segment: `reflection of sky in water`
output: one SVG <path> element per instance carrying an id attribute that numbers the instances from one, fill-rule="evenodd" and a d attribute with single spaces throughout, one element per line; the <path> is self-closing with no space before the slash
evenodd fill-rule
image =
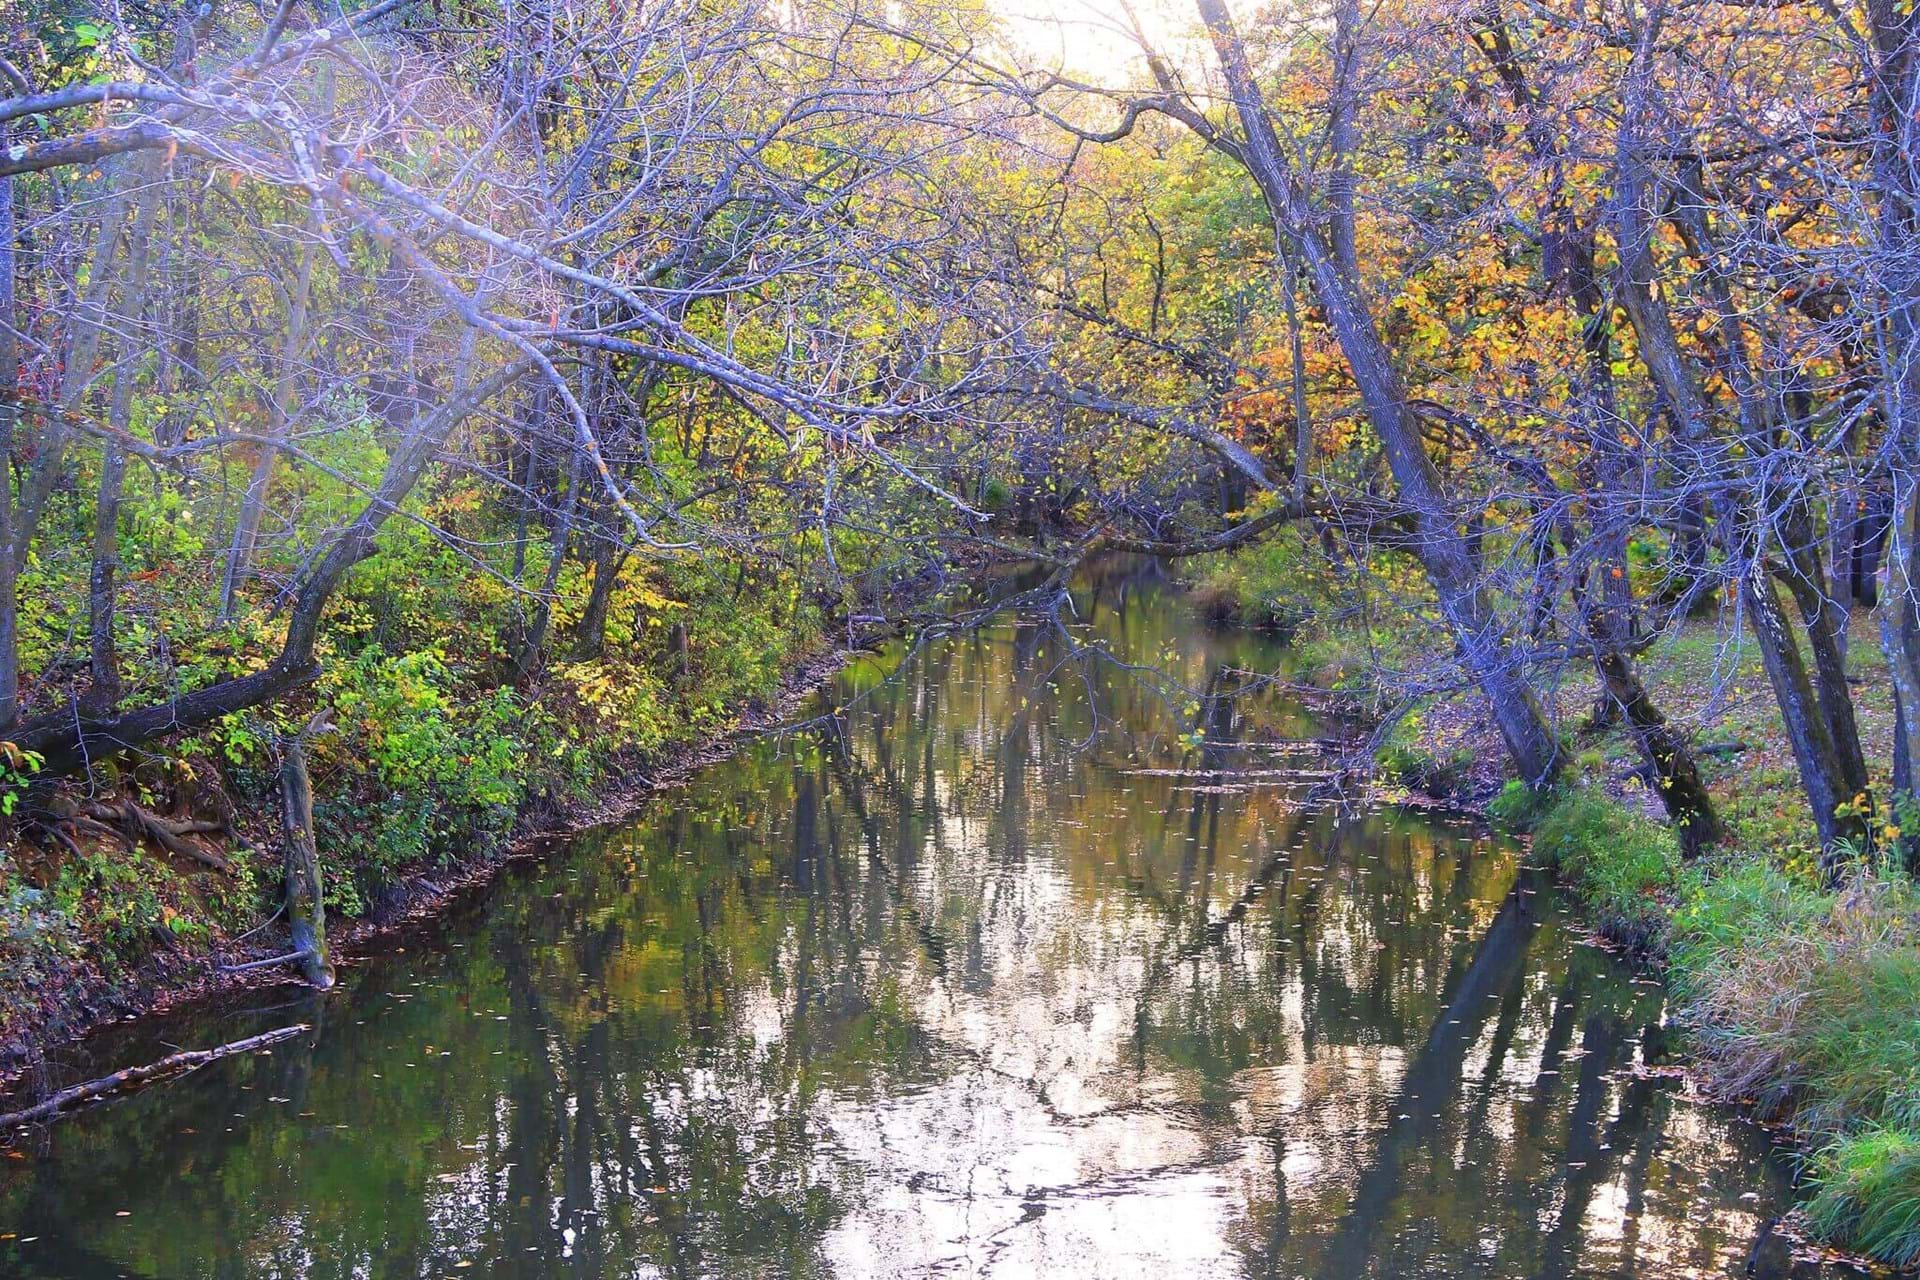
<path id="1" fill-rule="evenodd" d="M 1283 655 L 1256 637 L 1203 630 L 1147 570 L 1119 565 L 1081 582 L 1066 625 L 1031 616 L 935 643 L 903 665 L 864 663 L 842 681 L 839 731 L 757 746 L 652 803 L 634 822 L 509 880 L 446 926 L 443 943 L 360 966 L 334 999 L 202 1014 L 99 1045 L 113 1063 L 146 1056 L 156 1038 L 203 1043 L 302 1018 L 322 1025 L 313 1044 L 217 1068 L 76 1119 L 0 1171 L 0 1232 L 0 1273 L 34 1276 L 1316 1276 L 1735 1276 L 1779 1203 L 1779 1181 L 1751 1130 L 1640 1071 L 1662 996 L 1579 941 L 1548 886 L 1520 874 L 1513 849 L 1419 814 L 1343 814 L 1309 797 L 1317 757 L 1275 743 L 1329 731 L 1276 695 L 1221 696 Z M 1067 634 L 1172 677 L 1068 660 Z M 1760 1253 L 1760 1274 L 1788 1275 L 1778 1243 Z"/>

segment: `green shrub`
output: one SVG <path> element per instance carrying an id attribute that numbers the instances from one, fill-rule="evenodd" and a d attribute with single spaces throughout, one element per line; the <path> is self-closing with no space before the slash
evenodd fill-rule
<path id="1" fill-rule="evenodd" d="M 324 738 L 314 751 L 316 773 L 357 778 L 357 786 L 329 789 L 315 804 L 330 894 L 339 908 L 352 915 L 363 905 L 362 894 L 382 886 L 399 867 L 456 852 L 455 845 L 485 847 L 508 832 L 524 792 L 523 714 L 513 690 L 502 687 L 462 697 L 449 668 L 430 650 L 392 656 L 375 645 L 326 672 L 321 695 L 338 711 L 339 732 Z"/>
<path id="2" fill-rule="evenodd" d="M 0 1026 L 10 1025 L 18 1015 L 33 1007 L 43 985 L 54 982 L 63 968 L 79 951 L 78 936 L 71 919 L 52 905 L 44 892 L 20 883 L 0 889 Z"/>
<path id="3" fill-rule="evenodd" d="M 1456 795 L 1469 785 L 1479 755 L 1463 724 L 1447 723 L 1436 725 L 1430 717 L 1432 700 L 1425 700 L 1400 716 L 1374 754 L 1375 765 L 1386 777 L 1403 786 L 1443 798 Z"/>
<path id="4" fill-rule="evenodd" d="M 1239 618 L 1251 625 L 1269 627 L 1290 634 L 1304 626 L 1329 601 L 1346 595 L 1335 580 L 1323 551 L 1302 531 L 1289 530 L 1231 554 L 1209 557 L 1201 566 L 1196 588 L 1217 614 Z"/>
<path id="5" fill-rule="evenodd" d="M 256 886 L 250 863 L 243 855 L 235 858 L 235 874 L 215 877 L 183 875 L 177 868 L 123 847 L 117 842 L 83 845 L 79 856 L 63 860 L 43 900 L 53 914 L 87 940 L 86 959 L 111 975 L 131 968 L 149 953 L 157 939 L 206 938 L 213 920 L 234 918 L 251 906 Z"/>

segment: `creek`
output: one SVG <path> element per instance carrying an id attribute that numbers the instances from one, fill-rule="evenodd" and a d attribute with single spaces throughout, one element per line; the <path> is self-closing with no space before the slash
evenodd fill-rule
<path id="1" fill-rule="evenodd" d="M 302 1021 L 314 1034 L 82 1112 L 0 1159 L 0 1275 L 24 1277 L 863 1277 L 1815 1277 L 1766 1226 L 1789 1202 L 1785 1163 L 1738 1113 L 1697 1101 L 1662 1063 L 1663 988 L 1598 947 L 1547 878 L 1523 867 L 1519 848 L 1460 817 L 1392 806 L 1353 811 L 1327 790 L 1321 740 L 1339 728 L 1251 673 L 1284 670 L 1289 654 L 1266 636 L 1206 627 L 1154 563 L 1116 560 L 1082 573 L 1058 608 L 1012 607 L 981 626 L 856 662 L 818 697 L 813 724 L 750 744 L 614 824 L 519 866 L 421 932 L 348 968 L 327 998 L 281 988 L 115 1029 L 63 1055 L 74 1076 Z"/>

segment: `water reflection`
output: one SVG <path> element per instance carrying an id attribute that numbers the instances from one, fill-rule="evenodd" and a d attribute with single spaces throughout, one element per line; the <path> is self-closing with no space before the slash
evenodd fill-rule
<path id="1" fill-rule="evenodd" d="M 1520 871 L 1514 849 L 1428 815 L 1340 812 L 1312 798 L 1314 718 L 1276 695 L 1225 696 L 1282 657 L 1256 637 L 1202 630 L 1150 565 L 1115 564 L 1077 584 L 1069 609 L 995 625 L 850 671 L 834 694 L 847 713 L 822 731 L 756 747 L 496 892 L 448 925 L 439 944 L 361 966 L 329 1001 L 202 1015 L 96 1047 L 100 1058 L 133 1060 L 160 1039 L 203 1043 L 302 1018 L 318 1026 L 312 1040 L 139 1095 L 57 1127 L 0 1173 L 1 1271 L 30 1277 L 797 1276 L 1712 1276 L 1793 1274 L 1776 1243 L 1753 1252 L 1782 1190 L 1756 1134 L 1641 1068 L 1663 997 L 1581 940 L 1548 886 Z M 1093 645 L 1121 662 L 1068 660 Z"/>

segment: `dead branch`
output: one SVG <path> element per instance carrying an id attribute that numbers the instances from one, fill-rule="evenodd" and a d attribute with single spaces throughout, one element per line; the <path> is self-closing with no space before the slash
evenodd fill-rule
<path id="1" fill-rule="evenodd" d="M 187 1073 L 222 1058 L 260 1050 L 311 1030 L 309 1024 L 296 1024 L 207 1049 L 177 1052 L 145 1066 L 126 1068 L 107 1076 L 71 1086 L 56 1093 L 33 1107 L 0 1115 L 0 1130 L 11 1130 L 52 1118 L 83 1103 L 106 1094 L 141 1085 L 166 1077 Z"/>

